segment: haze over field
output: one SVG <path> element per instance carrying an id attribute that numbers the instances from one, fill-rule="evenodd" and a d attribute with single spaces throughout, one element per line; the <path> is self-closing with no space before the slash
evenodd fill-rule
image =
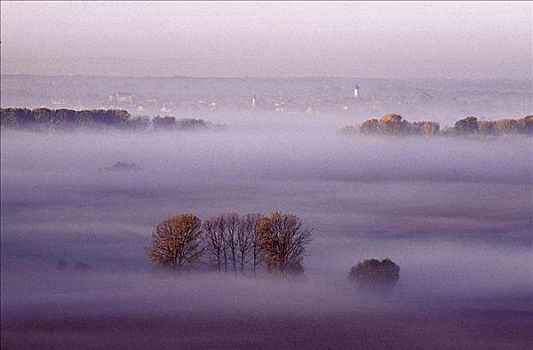
<path id="1" fill-rule="evenodd" d="M 530 274 L 532 241 L 530 236 L 531 184 L 530 140 L 525 137 L 503 137 L 496 140 L 343 138 L 333 132 L 324 132 L 324 123 L 301 115 L 288 122 L 276 115 L 250 115 L 240 128 L 222 133 L 203 132 L 115 133 L 32 133 L 2 130 L 2 316 L 16 321 L 31 315 L 53 320 L 63 317 L 85 320 L 131 314 L 142 319 L 177 313 L 205 322 L 217 322 L 215 315 L 226 315 L 232 320 L 253 315 L 259 320 L 273 317 L 288 323 L 286 331 L 312 318 L 337 320 L 338 315 L 380 315 L 395 310 L 402 315 L 439 307 L 499 309 L 507 305 L 513 309 L 530 308 L 532 279 Z M 293 212 L 314 229 L 314 240 L 305 257 L 306 280 L 297 282 L 215 275 L 211 273 L 178 277 L 155 273 L 144 255 L 153 226 L 165 218 L 178 212 L 192 212 L 203 218 L 222 212 L 269 212 L 278 210 Z M 358 291 L 346 280 L 349 266 L 369 257 L 391 258 L 402 267 L 401 281 L 391 296 L 373 297 Z M 441 337 L 454 336 L 488 346 L 491 338 L 445 330 L 438 321 L 431 330 Z M 119 160 L 135 163 L 136 169 L 122 172 L 101 171 Z M 526 339 L 522 333 L 515 338 L 503 337 L 520 348 Z M 432 345 L 429 339 L 413 340 L 402 345 Z M 461 323 L 473 316 L 445 315 Z M 284 347 L 290 334 L 284 334 L 276 344 Z M 266 120 L 275 121 L 270 128 L 258 127 Z M 215 336 L 204 340 L 207 345 L 221 340 Z M 532 323 L 528 315 L 517 327 Z M 231 327 L 233 320 L 212 327 Z M 98 341 L 110 344 L 105 332 Z M 199 344 L 183 338 L 181 345 Z M 259 348 L 272 343 L 261 340 Z M 293 317 L 306 319 L 292 324 Z M 332 340 L 323 344 L 343 345 Z M 172 341 L 167 336 L 157 341 Z M 296 128 L 306 123 L 306 130 Z"/>
<path id="2" fill-rule="evenodd" d="M 185 3 L 99 2 L 26 3 L 1 1 L 1 108 L 49 108 L 74 120 L 70 129 L 38 109 L 27 123 L 25 111 L 2 113 L 1 147 L 1 228 L 1 348 L 112 348 L 403 349 L 530 349 L 533 345 L 533 240 L 532 233 L 533 189 L 532 137 L 524 133 L 443 133 L 429 137 L 351 134 L 342 136 L 338 129 L 393 112 L 412 122 L 436 121 L 444 131 L 458 120 L 473 114 L 481 124 L 494 119 L 520 119 L 524 130 L 530 130 L 533 107 L 531 3 Z M 191 270 L 176 272 L 155 266 L 146 255 L 156 225 L 178 213 L 191 213 L 204 220 L 221 213 L 270 213 L 278 211 L 297 215 L 314 237 L 304 253 L 302 274 L 281 278 L 263 265 L 256 271 L 219 273 L 205 256 Z M 400 268 L 399 281 L 392 288 L 374 289 L 349 278 L 350 268 L 362 260 L 391 258 Z M 87 123 L 87 119 L 134 116 L 202 119 L 199 128 L 116 127 L 112 122 Z M 64 111 L 111 109 L 119 112 Z"/>

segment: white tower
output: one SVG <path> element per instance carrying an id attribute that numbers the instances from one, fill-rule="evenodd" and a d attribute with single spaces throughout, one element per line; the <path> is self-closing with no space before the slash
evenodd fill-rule
<path id="1" fill-rule="evenodd" d="M 252 98 L 252 108 L 255 108 L 256 106 L 256 96 L 255 94 Z"/>
<path id="2" fill-rule="evenodd" d="M 358 94 L 359 87 L 360 86 L 356 85 L 353 91 L 353 97 L 356 98 L 357 98 Z"/>

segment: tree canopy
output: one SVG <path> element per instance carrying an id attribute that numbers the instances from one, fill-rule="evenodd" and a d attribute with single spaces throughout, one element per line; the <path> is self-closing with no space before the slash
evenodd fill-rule
<path id="1" fill-rule="evenodd" d="M 174 269 L 180 269 L 185 266 L 194 264 L 200 257 L 204 250 L 201 238 L 202 233 L 200 219 L 191 214 L 181 214 L 169 218 L 159 224 L 153 232 L 151 245 L 148 250 L 148 256 L 154 262 L 160 265 L 172 267 Z"/>

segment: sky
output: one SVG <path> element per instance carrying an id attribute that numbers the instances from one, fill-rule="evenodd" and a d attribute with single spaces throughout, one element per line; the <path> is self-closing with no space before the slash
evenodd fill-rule
<path id="1" fill-rule="evenodd" d="M 377 78 L 411 78 L 532 79 L 533 65 L 533 4 L 504 2 L 434 3 L 412 2 L 378 3 L 357 2 L 178 2 L 23 2 L 1 1 L 1 74 L 144 76 L 254 77 L 329 76 Z"/>

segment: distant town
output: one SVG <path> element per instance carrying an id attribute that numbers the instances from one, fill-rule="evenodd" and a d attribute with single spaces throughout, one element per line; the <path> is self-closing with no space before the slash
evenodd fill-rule
<path id="1" fill-rule="evenodd" d="M 80 110 L 111 109 L 127 110 L 132 116 L 173 116 L 181 119 L 187 113 L 208 114 L 224 112 L 243 112 L 296 113 L 352 116 L 360 121 L 393 113 L 409 116 L 416 121 L 433 120 L 450 124 L 459 118 L 470 115 L 485 119 L 515 118 L 531 114 L 531 85 L 526 81 L 387 80 L 373 79 L 328 78 L 263 79 L 251 78 L 151 78 L 60 76 L 2 75 L 2 107 L 19 107 Z"/>

